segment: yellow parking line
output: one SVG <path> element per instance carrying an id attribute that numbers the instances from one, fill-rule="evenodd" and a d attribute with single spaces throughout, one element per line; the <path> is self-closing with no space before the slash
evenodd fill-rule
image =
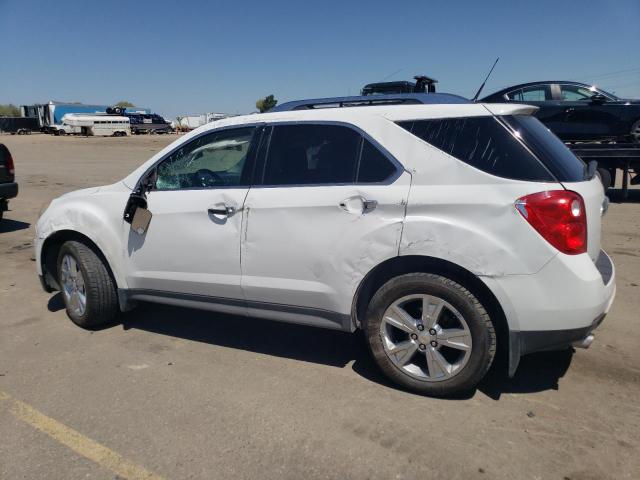
<path id="1" fill-rule="evenodd" d="M 119 454 L 83 435 L 77 431 L 45 415 L 29 405 L 12 397 L 4 392 L 0 391 L 0 404 L 6 404 L 10 412 L 17 418 L 27 423 L 33 427 L 45 433 L 60 443 L 86 458 L 124 478 L 131 480 L 162 480 L 162 478 L 154 473 L 132 463 L 124 458 Z"/>

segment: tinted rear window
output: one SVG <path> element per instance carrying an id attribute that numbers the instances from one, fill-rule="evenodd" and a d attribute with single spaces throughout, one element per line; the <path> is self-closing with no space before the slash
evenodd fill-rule
<path id="1" fill-rule="evenodd" d="M 400 122 L 399 125 L 408 130 L 418 137 L 437 148 L 474 167 L 490 174 L 501 177 L 519 180 L 534 181 L 554 181 L 553 176 L 537 158 L 506 128 L 493 117 L 472 117 L 419 120 L 408 122 Z"/>
<path id="2" fill-rule="evenodd" d="M 374 146 L 367 139 L 363 139 L 363 143 L 361 157 L 357 177 L 357 182 L 362 183 L 383 182 L 393 175 L 396 171 L 395 165 L 379 150 Z"/>
<path id="3" fill-rule="evenodd" d="M 586 167 L 585 163 L 573 154 L 565 144 L 535 117 L 524 115 L 499 117 L 512 128 L 553 174 L 559 182 L 573 182 L 585 180 Z"/>
<path id="4" fill-rule="evenodd" d="M 353 130 L 342 126 L 306 124 L 308 125 L 279 125 L 274 127 L 267 156 L 263 184 L 272 185 L 342 184 L 354 182 L 360 150 L 361 136 Z"/>

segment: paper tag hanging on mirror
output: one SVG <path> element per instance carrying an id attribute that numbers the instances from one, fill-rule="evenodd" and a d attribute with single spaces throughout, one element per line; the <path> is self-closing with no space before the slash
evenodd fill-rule
<path id="1" fill-rule="evenodd" d="M 139 206 L 135 211 L 133 219 L 131 223 L 131 229 L 140 235 L 143 235 L 148 229 L 150 222 L 152 218 L 152 213 L 148 210 Z"/>

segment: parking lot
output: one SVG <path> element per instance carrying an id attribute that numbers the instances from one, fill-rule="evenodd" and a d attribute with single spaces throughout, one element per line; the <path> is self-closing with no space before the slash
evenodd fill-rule
<path id="1" fill-rule="evenodd" d="M 459 399 L 439 400 L 404 392 L 391 386 L 375 368 L 359 335 L 150 304 L 125 315 L 121 324 L 93 332 L 79 329 L 66 318 L 60 295 L 44 293 L 35 274 L 33 243 L 35 221 L 52 199 L 68 191 L 115 182 L 174 139 L 175 135 L 104 138 L 56 137 L 36 134 L 28 136 L 0 136 L 13 154 L 20 191 L 0 227 L 0 478 L 195 478 L 294 478 L 415 478 L 632 479 L 640 476 L 640 190 L 633 186 L 628 201 L 617 203 L 617 191 L 603 224 L 603 244 L 617 268 L 617 297 L 590 350 L 539 353 L 524 358 L 514 379 L 508 379 L 500 369 L 494 369 L 476 392 Z"/>

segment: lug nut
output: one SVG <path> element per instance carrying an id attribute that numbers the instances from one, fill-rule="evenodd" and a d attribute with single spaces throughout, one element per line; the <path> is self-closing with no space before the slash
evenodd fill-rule
<path id="1" fill-rule="evenodd" d="M 416 334 L 412 334 L 410 335 L 411 339 L 415 340 L 417 339 L 417 335 Z"/>
<path id="2" fill-rule="evenodd" d="M 419 344 L 419 349 L 421 350 L 425 350 L 426 348 L 427 347 L 423 344 Z"/>
<path id="3" fill-rule="evenodd" d="M 422 324 L 418 324 L 417 328 L 418 328 L 419 331 L 423 331 L 424 330 L 424 326 Z"/>
<path id="4" fill-rule="evenodd" d="M 436 335 L 436 333 L 437 333 L 435 329 L 434 330 L 433 328 L 429 330 L 430 335 Z"/>
<path id="5" fill-rule="evenodd" d="M 433 347 L 437 347 L 438 345 L 437 341 L 434 340 L 430 342 L 431 346 Z"/>

